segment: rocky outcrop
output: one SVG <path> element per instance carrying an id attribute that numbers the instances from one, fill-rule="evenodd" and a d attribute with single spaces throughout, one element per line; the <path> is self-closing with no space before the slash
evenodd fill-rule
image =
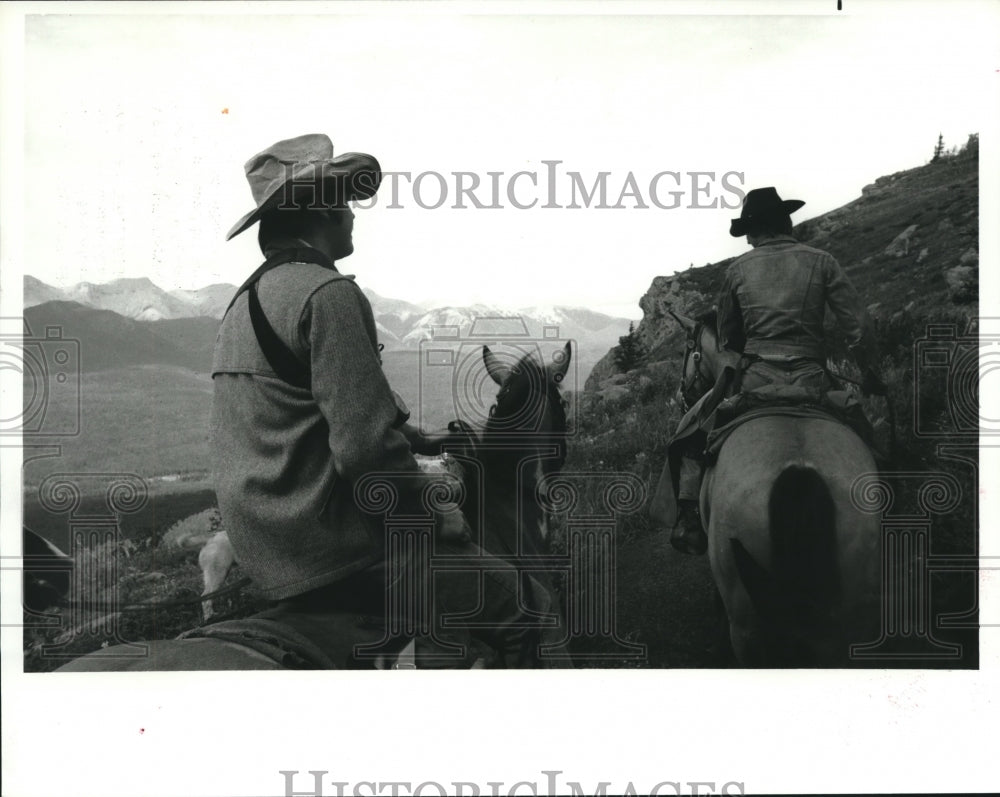
<path id="1" fill-rule="evenodd" d="M 960 265 L 945 271 L 945 278 L 948 286 L 950 299 L 957 304 L 965 304 L 975 301 L 978 296 L 978 270 L 972 266 Z"/>
<path id="2" fill-rule="evenodd" d="M 959 261 L 960 265 L 973 268 L 978 267 L 979 259 L 978 251 L 974 248 L 970 248 L 960 257 Z"/>
<path id="3" fill-rule="evenodd" d="M 917 229 L 918 225 L 914 224 L 909 226 L 901 233 L 894 238 L 884 251 L 886 255 L 897 257 L 901 257 L 909 253 L 910 247 Z"/>
<path id="4" fill-rule="evenodd" d="M 160 544 L 166 548 L 176 548 L 184 550 L 200 550 L 215 533 L 222 528 L 221 516 L 217 507 L 211 507 L 200 512 L 189 516 L 175 523 L 162 537 Z"/>
<path id="5" fill-rule="evenodd" d="M 669 311 L 692 317 L 700 315 L 711 308 L 722 278 L 723 264 L 715 264 L 669 276 L 657 276 L 639 302 L 644 317 L 635 330 L 647 363 L 653 363 L 677 356 L 679 325 Z M 601 391 L 622 384 L 616 377 L 619 373 L 615 363 L 616 346 L 606 354 L 594 367 L 584 389 Z"/>

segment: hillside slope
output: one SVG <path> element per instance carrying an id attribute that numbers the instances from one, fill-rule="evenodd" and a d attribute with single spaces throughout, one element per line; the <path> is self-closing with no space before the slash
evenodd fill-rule
<path id="1" fill-rule="evenodd" d="M 906 343 L 907 337 L 923 319 L 934 319 L 949 311 L 956 319 L 974 319 L 978 303 L 978 141 L 972 141 L 960 154 L 880 178 L 862 189 L 860 197 L 840 208 L 796 225 L 792 233 L 802 242 L 830 252 L 844 268 L 865 302 L 886 354 Z M 644 316 L 636 331 L 650 362 L 677 359 L 679 346 L 678 326 L 666 310 L 670 309 L 693 317 L 714 306 L 730 259 L 668 276 L 656 276 L 640 303 Z M 613 349 L 597 364 L 586 386 L 593 391 L 615 374 Z M 829 340 L 834 356 L 844 356 L 835 335 Z"/>
<path id="2" fill-rule="evenodd" d="M 206 370 L 202 346 L 190 347 L 199 330 L 197 322 L 202 319 L 188 319 L 176 328 L 154 326 L 165 322 L 145 322 L 129 318 L 109 310 L 99 310 L 71 301 L 51 301 L 25 309 L 24 316 L 35 338 L 44 338 L 48 327 L 60 328 L 63 339 L 79 340 L 81 370 L 86 373 L 135 365 L 160 364 L 185 367 L 201 371 Z M 217 328 L 218 321 L 207 320 Z"/>

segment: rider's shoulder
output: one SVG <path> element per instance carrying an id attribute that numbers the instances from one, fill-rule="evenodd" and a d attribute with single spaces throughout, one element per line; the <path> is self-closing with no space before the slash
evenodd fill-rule
<path id="1" fill-rule="evenodd" d="M 372 313 L 370 301 L 362 289 L 357 283 L 352 275 L 332 274 L 328 271 L 326 276 L 314 284 L 313 289 L 309 292 L 308 303 L 314 307 L 321 306 L 333 312 L 356 312 L 359 308 L 364 315 Z"/>
<path id="2" fill-rule="evenodd" d="M 296 304 L 309 301 L 315 293 L 332 283 L 352 284 L 354 278 L 341 274 L 335 270 L 311 263 L 286 263 L 273 268 L 262 275 L 259 282 L 259 287 L 263 295 L 277 297 L 288 303 Z"/>
<path id="3" fill-rule="evenodd" d="M 286 290 L 309 301 L 324 298 L 364 296 L 353 275 L 343 274 L 335 270 L 317 264 L 307 263 L 294 263 L 280 266 L 274 270 L 276 281 L 282 284 Z"/>
<path id="4" fill-rule="evenodd" d="M 753 249 L 737 257 L 730 265 L 730 269 L 738 268 L 749 263 L 768 260 L 777 256 L 811 258 L 834 260 L 833 256 L 828 252 L 788 237 L 787 239 L 782 239 Z"/>
<path id="5" fill-rule="evenodd" d="M 819 257 L 834 259 L 832 255 L 825 250 L 817 248 L 795 240 L 792 250 Z"/>
<path id="6" fill-rule="evenodd" d="M 312 263 L 288 263 L 277 267 L 271 272 L 275 281 L 296 289 L 314 290 L 330 284 L 341 283 L 354 284 L 354 276 L 343 274 L 336 270 Z"/>
<path id="7" fill-rule="evenodd" d="M 368 305 L 368 301 L 352 275 L 346 275 L 321 265 L 309 263 L 289 263 L 276 267 L 261 278 L 261 289 L 266 293 L 277 297 L 288 305 L 291 312 L 301 313 L 307 308 L 319 305 L 326 307 L 345 307 L 349 305 Z"/>

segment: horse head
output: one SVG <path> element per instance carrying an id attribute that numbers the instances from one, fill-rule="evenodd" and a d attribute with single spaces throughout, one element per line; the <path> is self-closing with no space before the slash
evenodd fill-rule
<path id="1" fill-rule="evenodd" d="M 685 332 L 686 337 L 680 384 L 678 390 L 678 395 L 685 408 L 689 408 L 712 388 L 723 366 L 723 357 L 716 332 L 717 316 L 714 310 L 708 312 L 695 319 L 668 310 Z"/>
<path id="2" fill-rule="evenodd" d="M 548 439 L 564 436 L 567 430 L 566 403 L 559 389 L 568 371 L 572 354 L 569 341 L 564 348 L 556 353 L 551 364 L 541 365 L 531 354 L 525 354 L 513 365 L 506 363 L 486 346 L 483 347 L 483 358 L 488 374 L 499 387 L 496 402 L 491 409 L 486 429 L 487 434 L 500 434 Z"/>

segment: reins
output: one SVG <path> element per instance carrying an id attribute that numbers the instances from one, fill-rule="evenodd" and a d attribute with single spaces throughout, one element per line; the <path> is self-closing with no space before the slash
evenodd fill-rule
<path id="1" fill-rule="evenodd" d="M 713 386 L 712 380 L 707 380 L 701 369 L 703 355 L 700 349 L 701 340 L 705 325 L 697 321 L 694 331 L 686 334 L 685 356 L 682 364 L 681 385 L 681 398 L 685 406 L 685 411 L 695 404 L 698 399 L 691 401 L 688 395 L 697 389 L 698 380 L 701 380 L 705 389 L 699 393 L 699 397 Z M 685 383 L 685 375 L 688 369 L 688 363 L 691 358 L 694 362 L 694 372 L 690 381 Z"/>

